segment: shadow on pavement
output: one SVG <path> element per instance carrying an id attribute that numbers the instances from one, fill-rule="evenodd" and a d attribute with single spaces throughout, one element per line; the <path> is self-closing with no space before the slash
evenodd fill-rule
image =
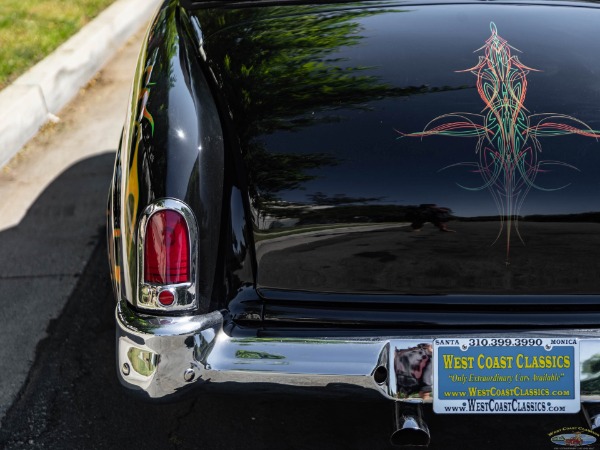
<path id="1" fill-rule="evenodd" d="M 102 232 L 105 220 L 106 199 L 114 158 L 114 151 L 81 161 L 68 168 L 48 186 L 30 207 L 18 225 L 0 232 L 0 333 L 0 369 L 0 419 L 8 408 L 27 377 L 37 343 L 45 336 L 49 321 L 59 316 L 84 269 Z"/>

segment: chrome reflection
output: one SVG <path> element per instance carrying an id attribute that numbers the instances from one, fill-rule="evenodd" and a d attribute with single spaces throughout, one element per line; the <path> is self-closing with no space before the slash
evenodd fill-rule
<path id="1" fill-rule="evenodd" d="M 130 367 L 137 373 L 146 377 L 151 376 L 156 370 L 159 358 L 157 354 L 134 347 L 131 347 L 127 353 L 127 357 L 130 363 Z"/>
<path id="2" fill-rule="evenodd" d="M 384 337 L 335 339 L 327 338 L 232 338 L 223 331 L 223 315 L 218 311 L 206 315 L 171 317 L 157 317 L 133 312 L 123 300 L 118 305 L 116 313 L 118 345 L 118 371 L 121 384 L 142 396 L 157 399 L 182 393 L 195 386 L 227 382 L 242 383 L 264 383 L 281 386 L 327 387 L 332 394 L 342 385 L 361 395 L 376 392 L 393 401 L 431 403 L 431 398 L 433 356 L 431 346 L 434 338 L 440 336 L 424 336 L 417 339 Z M 596 388 L 597 377 L 585 378 L 584 372 L 588 366 L 595 367 L 595 355 L 600 354 L 600 330 L 568 330 L 568 336 L 578 336 L 580 341 L 581 365 L 581 399 L 583 403 L 600 401 L 600 389 Z M 567 331 L 546 331 L 545 336 L 565 336 Z M 415 419 L 416 428 L 425 428 Z M 121 369 L 126 366 L 130 368 L 127 374 Z M 598 423 L 596 413 L 590 417 Z M 402 424 L 399 429 L 412 428 Z M 519 333 L 526 337 L 532 333 Z"/>
<path id="3" fill-rule="evenodd" d="M 193 359 L 195 363 L 200 365 L 201 368 L 208 370 L 211 368 L 208 362 L 208 358 L 216 343 L 217 330 L 214 328 L 210 328 L 199 331 L 199 333 L 194 336 Z"/>
<path id="4" fill-rule="evenodd" d="M 254 359 L 259 359 L 280 360 L 284 360 L 285 356 L 273 354 L 265 352 L 260 351 L 238 350 L 235 355 L 237 358 L 245 360 Z"/>
<path id="5" fill-rule="evenodd" d="M 125 336 L 120 336 L 117 342 L 119 373 L 119 378 L 123 380 L 127 380 L 127 384 L 135 386 L 143 390 L 151 390 L 156 372 L 158 368 L 159 359 L 159 355 L 151 351 L 149 348 L 138 343 Z"/>
<path id="6" fill-rule="evenodd" d="M 433 351 L 431 343 L 421 343 L 416 346 L 405 349 L 401 349 L 395 348 L 393 354 L 393 363 L 394 373 L 396 380 L 396 398 L 404 398 L 419 397 L 423 399 L 427 399 L 431 398 L 432 387 L 433 383 Z"/>
<path id="7" fill-rule="evenodd" d="M 156 201 L 145 208 L 140 219 L 138 229 L 137 256 L 137 275 L 138 281 L 135 305 L 141 309 L 170 311 L 194 309 L 198 303 L 196 290 L 198 267 L 197 259 L 198 251 L 198 235 L 196 219 L 190 207 L 184 203 L 178 200 L 167 198 Z M 157 285 L 145 283 L 143 279 L 144 267 L 144 243 L 146 235 L 146 229 L 149 218 L 155 213 L 164 210 L 172 210 L 181 214 L 187 225 L 189 235 L 190 253 L 188 257 L 190 264 L 190 282 L 166 285 Z M 159 300 L 160 293 L 168 290 L 174 294 L 174 301 L 172 305 L 164 306 Z"/>
<path id="8" fill-rule="evenodd" d="M 422 408 L 422 402 L 418 401 L 395 402 L 395 430 L 390 439 L 393 446 L 421 446 L 425 447 L 429 445 L 430 441 L 430 432 L 428 427 L 423 419 Z"/>
<path id="9" fill-rule="evenodd" d="M 600 432 L 600 403 L 583 403 L 582 406 L 582 411 L 587 422 L 589 429 L 595 432 Z"/>
<path id="10" fill-rule="evenodd" d="M 584 342 L 581 345 L 580 355 L 581 375 L 581 394 L 596 394 L 600 393 L 600 354 L 599 349 L 595 347 L 591 347 Z"/>
<path id="11" fill-rule="evenodd" d="M 125 363 L 132 367 L 128 376 L 119 371 L 119 380 L 124 387 L 131 389 L 136 394 L 155 399 L 175 394 L 185 386 L 196 384 L 199 380 L 206 381 L 202 377 L 210 368 L 209 364 L 205 361 L 214 345 L 222 323 L 222 315 L 218 312 L 201 316 L 161 317 L 138 314 L 129 309 L 125 301 L 120 301 L 116 309 L 117 329 L 117 363 L 121 368 Z"/>
<path id="12" fill-rule="evenodd" d="M 383 346 L 379 356 L 378 364 L 372 374 L 374 380 L 379 386 L 384 395 L 397 400 L 416 399 L 431 401 L 431 396 L 433 381 L 433 355 L 431 342 L 392 339 Z"/>

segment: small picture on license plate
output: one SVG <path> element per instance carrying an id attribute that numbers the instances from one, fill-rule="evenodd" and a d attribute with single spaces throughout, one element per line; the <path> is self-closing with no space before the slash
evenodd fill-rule
<path id="1" fill-rule="evenodd" d="M 575 413 L 580 410 L 579 375 L 579 344 L 577 338 L 487 338 L 435 339 L 433 349 L 434 371 L 433 408 L 436 413 L 451 414 L 520 414 Z"/>

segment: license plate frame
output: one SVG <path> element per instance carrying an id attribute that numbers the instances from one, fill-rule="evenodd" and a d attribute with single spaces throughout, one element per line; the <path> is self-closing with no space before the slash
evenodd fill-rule
<path id="1" fill-rule="evenodd" d="M 434 412 L 442 414 L 554 414 L 577 413 L 580 409 L 579 339 L 575 338 L 509 337 L 473 337 L 452 339 L 433 339 L 433 406 Z"/>

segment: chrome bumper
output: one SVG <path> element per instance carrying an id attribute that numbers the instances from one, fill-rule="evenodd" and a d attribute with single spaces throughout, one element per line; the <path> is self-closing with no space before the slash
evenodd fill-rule
<path id="1" fill-rule="evenodd" d="M 223 317 L 220 311 L 198 316 L 174 317 L 162 317 L 139 315 L 130 310 L 125 302 L 120 302 L 116 307 L 118 373 L 121 384 L 144 398 L 166 399 L 201 385 L 205 386 L 227 382 L 240 383 L 265 383 L 281 386 L 324 387 L 348 393 L 348 388 L 355 388 L 356 393 L 378 392 L 390 400 L 399 400 L 393 357 L 395 349 L 408 349 L 431 343 L 435 337 L 465 337 L 465 333 L 448 336 L 420 336 L 334 339 L 328 338 L 308 339 L 232 338 L 223 331 Z M 559 330 L 555 331 L 520 332 L 518 336 L 555 337 L 579 337 L 581 379 L 590 378 L 589 368 L 600 364 L 590 364 L 595 355 L 600 359 L 600 330 Z M 589 389 L 581 398 L 582 402 L 600 402 L 600 390 L 590 393 Z"/>

